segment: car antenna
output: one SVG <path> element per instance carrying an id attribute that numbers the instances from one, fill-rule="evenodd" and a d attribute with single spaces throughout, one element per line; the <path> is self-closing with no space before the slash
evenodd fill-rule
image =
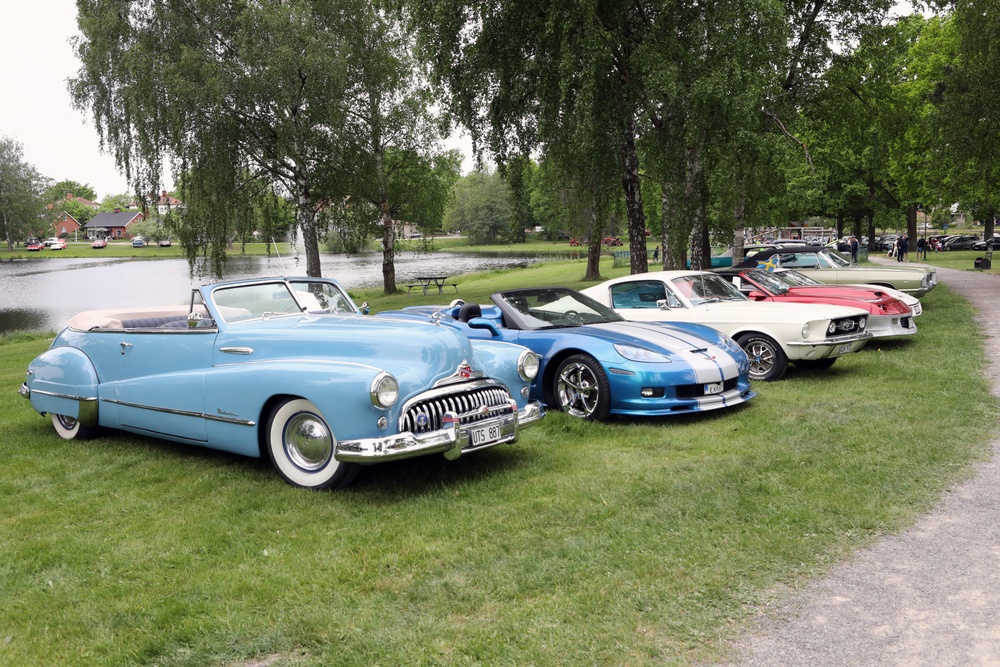
<path id="1" fill-rule="evenodd" d="M 274 247 L 274 251 L 279 261 L 281 268 L 282 275 L 287 275 L 287 273 L 282 259 L 278 250 L 277 245 L 272 235 L 271 242 Z"/>

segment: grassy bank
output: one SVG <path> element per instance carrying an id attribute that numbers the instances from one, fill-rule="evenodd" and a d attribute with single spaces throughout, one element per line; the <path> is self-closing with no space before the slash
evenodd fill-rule
<path id="1" fill-rule="evenodd" d="M 997 406 L 981 375 L 983 355 L 971 310 L 943 286 L 928 294 L 917 337 L 873 344 L 823 372 L 791 371 L 783 382 L 754 385 L 760 396 L 738 410 L 693 417 L 590 424 L 552 413 L 518 443 L 449 462 L 436 457 L 375 467 L 343 493 L 310 493 L 288 487 L 259 461 L 122 434 L 82 443 L 62 441 L 15 391 L 27 364 L 48 342 L 21 338 L 0 345 L 0 438 L 6 451 L 0 481 L 0 664 L 23 665 L 617 665 L 691 665 L 715 660 L 748 618 L 748 608 L 780 583 L 794 587 L 843 555 L 907 525 L 986 452 L 987 437 L 997 426 Z M 561 262 L 527 269 L 461 277 L 459 296 L 473 301 L 508 286 L 581 283 L 582 263 Z M 414 295 L 384 296 L 360 293 L 378 310 L 441 299 Z"/>

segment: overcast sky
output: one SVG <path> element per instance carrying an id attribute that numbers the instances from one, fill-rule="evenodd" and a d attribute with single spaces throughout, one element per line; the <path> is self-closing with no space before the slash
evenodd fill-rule
<path id="1" fill-rule="evenodd" d="M 89 118 L 72 107 L 66 81 L 77 74 L 78 64 L 68 40 L 77 33 L 75 0 L 0 0 L 0 134 L 13 139 L 23 146 L 26 160 L 46 176 L 56 181 L 72 180 L 89 185 L 97 192 L 98 198 L 128 192 L 126 179 L 117 169 L 111 156 L 100 151 L 98 136 Z M 469 141 L 454 138 L 447 144 L 468 151 Z M 467 173 L 472 167 L 468 157 L 462 170 Z"/>

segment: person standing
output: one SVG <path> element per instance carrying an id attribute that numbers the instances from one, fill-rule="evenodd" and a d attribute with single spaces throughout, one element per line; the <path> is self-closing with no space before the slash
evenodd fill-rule
<path id="1" fill-rule="evenodd" d="M 905 235 L 901 235 L 897 240 L 896 247 L 896 256 L 897 262 L 902 262 L 906 246 L 906 239 Z"/>
<path id="2" fill-rule="evenodd" d="M 859 243 L 856 237 L 852 236 L 850 240 L 850 246 L 851 260 L 853 264 L 858 264 L 858 257 Z"/>
<path id="3" fill-rule="evenodd" d="M 659 260 L 660 246 L 658 245 L 654 248 L 653 257 L 653 261 L 655 262 Z"/>
<path id="4" fill-rule="evenodd" d="M 926 260 L 926 240 L 923 238 L 919 238 L 917 242 L 916 247 L 918 260 L 921 259 Z"/>

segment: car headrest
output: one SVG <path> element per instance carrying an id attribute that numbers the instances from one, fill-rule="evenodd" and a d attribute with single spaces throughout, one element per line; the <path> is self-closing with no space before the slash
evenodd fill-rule
<path id="1" fill-rule="evenodd" d="M 460 307 L 458 319 L 463 322 L 467 322 L 471 319 L 477 317 L 481 317 L 482 313 L 480 305 L 477 303 L 465 303 Z"/>

